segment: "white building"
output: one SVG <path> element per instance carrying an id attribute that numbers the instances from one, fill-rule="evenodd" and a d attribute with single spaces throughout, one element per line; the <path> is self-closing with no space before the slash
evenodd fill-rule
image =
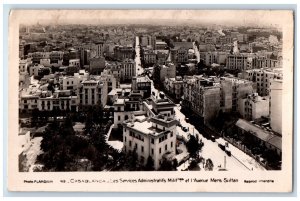
<path id="1" fill-rule="evenodd" d="M 133 151 L 137 153 L 140 164 L 145 165 L 149 156 L 151 156 L 154 162 L 154 168 L 157 169 L 159 168 L 164 156 L 171 155 L 175 156 L 176 152 L 176 125 L 178 124 L 177 120 L 160 115 L 148 119 L 144 118 L 140 118 L 129 121 L 125 121 L 123 124 L 123 135 L 124 151 L 126 152 Z"/>
<path id="2" fill-rule="evenodd" d="M 270 125 L 272 129 L 273 130 L 278 133 L 281 134 L 282 134 L 282 109 L 283 111 L 282 104 L 282 80 L 276 79 L 275 79 L 271 82 L 270 93 Z"/>
<path id="3" fill-rule="evenodd" d="M 258 119 L 262 117 L 268 117 L 269 115 L 269 98 L 267 97 L 262 97 L 257 94 L 258 93 L 254 93 L 249 95 L 245 98 L 239 99 L 238 110 L 242 117 L 249 120 L 253 120 Z"/>
<path id="4" fill-rule="evenodd" d="M 81 82 L 81 84 L 79 84 L 79 87 L 77 92 L 79 103 L 80 109 L 85 108 L 88 106 L 96 105 L 99 101 L 101 103 L 103 107 L 106 105 L 107 101 L 107 82 L 105 81 L 100 80 L 92 78 L 93 79 L 86 80 Z"/>

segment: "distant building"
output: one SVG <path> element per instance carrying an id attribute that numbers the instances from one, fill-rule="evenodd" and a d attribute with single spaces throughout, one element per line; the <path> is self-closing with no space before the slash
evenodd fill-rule
<path id="1" fill-rule="evenodd" d="M 134 48 L 129 46 L 130 47 L 126 46 L 115 46 L 114 51 L 114 55 L 115 59 L 118 59 L 116 60 L 122 61 L 126 59 L 133 59 L 134 57 Z"/>
<path id="2" fill-rule="evenodd" d="M 155 49 L 158 50 L 165 50 L 167 47 L 167 43 L 163 41 L 156 41 L 155 45 Z"/>
<path id="3" fill-rule="evenodd" d="M 168 65 L 161 65 L 160 68 L 160 79 L 162 82 L 166 79 L 164 78 L 175 78 L 176 74 L 176 66 L 174 64 L 170 63 L 166 64 Z"/>
<path id="4" fill-rule="evenodd" d="M 154 51 L 148 50 L 146 51 L 144 51 L 143 56 L 143 57 L 145 64 L 155 64 L 156 62 L 156 55 Z"/>
<path id="5" fill-rule="evenodd" d="M 188 49 L 187 49 L 183 47 L 177 47 L 173 49 L 172 48 L 170 53 L 171 55 L 171 61 L 177 63 L 184 63 L 188 62 Z"/>
<path id="6" fill-rule="evenodd" d="M 226 67 L 229 69 L 234 69 L 243 70 L 252 69 L 253 63 L 253 58 L 247 54 L 229 54 L 231 55 L 227 55 L 226 63 Z"/>
<path id="7" fill-rule="evenodd" d="M 88 61 L 91 63 L 89 65 L 89 69 L 88 70 L 91 75 L 100 75 L 103 70 L 104 70 L 105 66 L 105 58 L 103 57 L 94 57 L 96 58 L 92 58 Z"/>
<path id="8" fill-rule="evenodd" d="M 282 102 L 282 80 L 275 79 L 271 82 L 270 93 L 270 125 L 272 129 L 273 130 L 278 133 L 281 134 L 282 134 L 282 109 L 283 111 Z"/>
<path id="9" fill-rule="evenodd" d="M 146 76 L 144 77 L 133 77 L 132 80 L 132 90 L 136 91 L 137 90 L 142 91 L 143 93 L 143 98 L 149 98 L 151 94 L 151 80 Z"/>
<path id="10" fill-rule="evenodd" d="M 133 78 L 135 75 L 136 77 L 136 71 L 135 62 L 131 59 L 126 59 L 121 62 L 121 80 L 129 80 Z"/>
<path id="11" fill-rule="evenodd" d="M 169 93 L 174 95 L 176 99 L 181 99 L 181 98 L 183 95 L 183 85 L 184 85 L 182 77 L 178 76 L 174 77 L 176 78 L 166 78 L 164 82 L 165 89 L 169 92 L 167 93 Z"/>
<path id="12" fill-rule="evenodd" d="M 255 83 L 257 89 L 257 93 L 261 96 L 268 96 L 270 91 L 271 81 L 274 79 L 282 79 L 283 75 L 282 73 L 282 69 L 251 69 L 253 70 L 248 70 L 244 71 L 240 74 L 239 75 L 240 78 L 245 79 L 251 81 Z"/>

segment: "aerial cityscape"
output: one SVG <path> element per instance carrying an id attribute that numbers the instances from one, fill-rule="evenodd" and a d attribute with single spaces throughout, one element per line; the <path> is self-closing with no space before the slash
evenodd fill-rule
<path id="1" fill-rule="evenodd" d="M 50 24 L 40 22 L 30 25 L 21 25 L 19 29 L 19 127 L 18 140 L 19 172 L 95 171 L 237 171 L 242 170 L 251 171 L 282 170 L 282 83 L 283 79 L 282 52 L 282 32 L 276 28 L 244 24 L 234 25 L 180 23 L 148 22 L 138 21 L 134 23 Z"/>

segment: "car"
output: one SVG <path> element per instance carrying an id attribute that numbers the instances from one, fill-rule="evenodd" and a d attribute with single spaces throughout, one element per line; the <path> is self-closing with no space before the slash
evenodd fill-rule
<path id="1" fill-rule="evenodd" d="M 189 122 L 189 118 L 185 118 L 185 121 L 188 122 Z"/>
<path id="2" fill-rule="evenodd" d="M 185 127 L 182 127 L 182 129 L 185 133 L 186 132 L 189 130 Z"/>
<path id="3" fill-rule="evenodd" d="M 229 156 L 231 156 L 231 151 L 227 150 L 225 150 L 225 153 Z"/>
<path id="4" fill-rule="evenodd" d="M 224 151 L 225 151 L 225 146 L 221 144 L 218 144 L 219 147 Z"/>

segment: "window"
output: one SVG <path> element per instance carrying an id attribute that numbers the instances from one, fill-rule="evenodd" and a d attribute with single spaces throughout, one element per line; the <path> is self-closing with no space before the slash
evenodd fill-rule
<path id="1" fill-rule="evenodd" d="M 165 150 L 167 150 L 167 143 L 165 146 Z"/>
<path id="2" fill-rule="evenodd" d="M 151 139 L 151 144 L 154 144 L 154 139 Z"/>
<path id="3" fill-rule="evenodd" d="M 124 139 L 125 141 L 126 143 L 126 135 Z"/>
<path id="4" fill-rule="evenodd" d="M 121 116 L 118 116 L 118 120 L 119 122 L 121 118 L 119 117 Z"/>
<path id="5" fill-rule="evenodd" d="M 170 137 L 173 137 L 173 132 L 171 132 Z"/>
<path id="6" fill-rule="evenodd" d="M 161 155 L 161 148 L 159 148 L 159 152 Z"/>
<path id="7" fill-rule="evenodd" d="M 132 143 L 133 142 L 129 141 L 129 147 L 131 147 Z"/>
<path id="8" fill-rule="evenodd" d="M 144 148 L 145 147 L 141 146 L 141 152 L 144 152 Z"/>
<path id="9" fill-rule="evenodd" d="M 136 143 L 135 145 L 135 149 L 138 149 L 138 145 Z"/>
<path id="10" fill-rule="evenodd" d="M 153 147 L 151 150 L 151 155 L 155 154 L 154 153 Z"/>
<path id="11" fill-rule="evenodd" d="M 171 149 L 173 146 L 173 142 L 171 142 Z"/>

